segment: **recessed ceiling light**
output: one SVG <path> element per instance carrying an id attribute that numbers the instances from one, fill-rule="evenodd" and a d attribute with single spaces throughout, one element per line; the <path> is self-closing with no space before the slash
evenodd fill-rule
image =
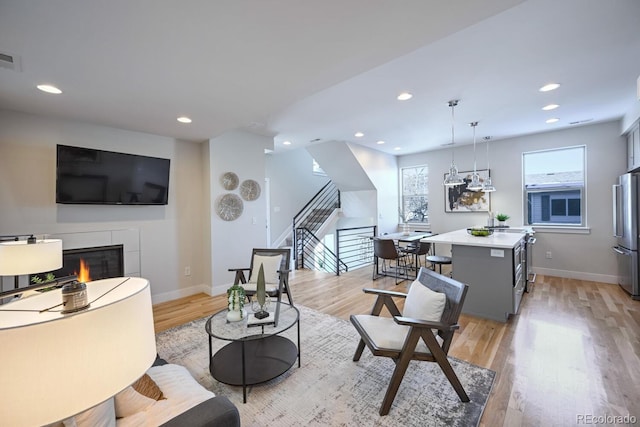
<path id="1" fill-rule="evenodd" d="M 394 147 L 394 150 L 397 151 L 401 150 L 401 147 Z"/>
<path id="2" fill-rule="evenodd" d="M 291 142 L 287 140 L 288 141 L 284 141 L 283 144 L 284 145 L 291 145 Z"/>
<path id="3" fill-rule="evenodd" d="M 360 132 L 356 132 L 354 135 L 355 137 L 360 138 L 364 136 L 364 133 Z"/>
<path id="4" fill-rule="evenodd" d="M 547 111 L 553 110 L 559 107 L 559 105 L 555 104 L 550 104 L 543 107 L 542 106 L 542 110 Z"/>
<path id="5" fill-rule="evenodd" d="M 52 85 L 44 84 L 39 84 L 41 85 L 37 85 L 37 88 L 42 91 L 47 93 L 54 94 L 61 94 L 62 92 L 60 89 Z"/>
<path id="6" fill-rule="evenodd" d="M 186 123 L 184 124 L 192 123 L 192 121 L 189 117 L 183 116 L 179 117 L 176 119 L 181 123 Z"/>
<path id="7" fill-rule="evenodd" d="M 545 123 L 550 124 L 555 123 L 559 121 L 559 118 L 551 118 L 545 121 L 547 122 Z"/>
<path id="8" fill-rule="evenodd" d="M 538 91 L 545 92 L 551 91 L 557 89 L 560 85 L 561 84 L 554 83 L 550 83 L 543 86 Z"/>
<path id="9" fill-rule="evenodd" d="M 380 140 L 376 142 L 378 145 L 381 145 L 385 143 L 385 141 L 381 140 Z"/>
<path id="10" fill-rule="evenodd" d="M 410 93 L 406 92 L 401 92 L 397 97 L 397 99 L 403 101 L 411 99 L 414 96 Z"/>

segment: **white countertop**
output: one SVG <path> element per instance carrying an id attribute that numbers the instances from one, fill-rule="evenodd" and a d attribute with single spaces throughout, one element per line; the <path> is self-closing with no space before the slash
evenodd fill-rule
<path id="1" fill-rule="evenodd" d="M 467 229 L 463 229 L 424 238 L 420 240 L 423 242 L 442 243 L 454 245 L 461 245 L 512 249 L 523 238 L 525 234 L 524 230 L 517 232 L 511 231 L 507 232 L 503 231 L 495 231 L 492 235 L 484 237 L 478 236 L 473 236 L 467 233 Z"/>

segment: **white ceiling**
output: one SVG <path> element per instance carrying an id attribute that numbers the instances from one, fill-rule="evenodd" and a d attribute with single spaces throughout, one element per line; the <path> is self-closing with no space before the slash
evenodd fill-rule
<path id="1" fill-rule="evenodd" d="M 355 142 L 393 154 L 404 154 L 439 148 L 451 140 L 451 113 L 446 101 L 459 98 L 456 114 L 456 144 L 473 141 L 469 121 L 479 121 L 476 134 L 497 139 L 573 126 L 571 122 L 614 120 L 637 108 L 636 80 L 640 74 L 640 1 L 634 0 L 399 0 L 187 0 L 179 2 L 170 0 L 88 2 L 79 0 L 44 1 L 0 0 L 0 53 L 15 55 L 20 62 L 19 72 L 0 68 L 0 108 L 59 117 L 200 142 L 239 128 L 274 137 L 275 150 L 304 147 L 314 140 Z M 55 83 L 64 93 L 50 96 L 35 89 L 36 83 Z M 538 87 L 553 80 L 563 85 L 555 92 L 539 93 Z M 402 102 L 395 99 L 402 90 L 415 94 L 411 100 Z M 175 121 L 181 114 L 193 118 L 188 126 Z M 546 113 L 540 107 L 553 102 L 561 107 Z M 544 123 L 551 116 L 561 120 L 551 125 Z M 362 139 L 354 138 L 356 130 L 366 133 Z M 281 145 L 284 140 L 293 142 L 288 148 Z"/>

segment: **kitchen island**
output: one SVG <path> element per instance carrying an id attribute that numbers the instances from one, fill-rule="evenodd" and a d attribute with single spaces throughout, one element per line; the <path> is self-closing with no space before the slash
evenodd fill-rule
<path id="1" fill-rule="evenodd" d="M 526 234 L 524 230 L 519 229 L 500 231 L 495 231 L 492 235 L 483 237 L 469 235 L 466 229 L 462 229 L 425 238 L 420 241 L 438 244 L 450 244 L 452 257 L 452 278 L 469 285 L 462 311 L 467 314 L 478 316 L 504 322 L 508 320 L 509 315 L 517 313 L 525 288 L 525 260 L 524 247 Z"/>

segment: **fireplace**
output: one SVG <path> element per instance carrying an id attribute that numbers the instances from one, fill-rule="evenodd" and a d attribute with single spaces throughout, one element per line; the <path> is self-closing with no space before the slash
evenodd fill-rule
<path id="1" fill-rule="evenodd" d="M 115 245 L 85 248 L 69 249 L 63 251 L 63 268 L 50 272 L 31 275 L 29 279 L 31 284 L 43 282 L 52 279 L 51 275 L 57 278 L 73 275 L 78 276 L 78 280 L 83 282 L 114 277 L 120 277 L 124 275 L 123 244 Z"/>

